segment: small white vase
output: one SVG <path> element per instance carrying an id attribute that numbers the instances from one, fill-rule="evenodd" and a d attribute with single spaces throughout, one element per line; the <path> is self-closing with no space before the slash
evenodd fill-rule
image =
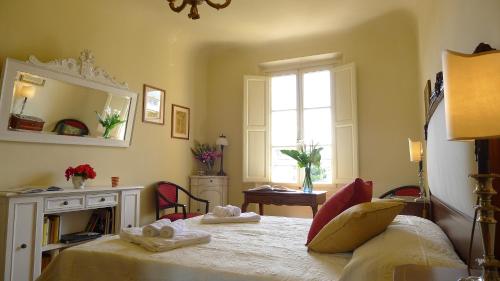
<path id="1" fill-rule="evenodd" d="M 85 185 L 85 179 L 81 176 L 72 176 L 72 182 L 75 189 L 84 189 Z"/>

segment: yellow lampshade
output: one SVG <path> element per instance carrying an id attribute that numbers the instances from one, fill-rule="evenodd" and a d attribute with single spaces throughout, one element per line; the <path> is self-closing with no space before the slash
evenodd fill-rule
<path id="1" fill-rule="evenodd" d="M 408 139 L 409 143 L 410 159 L 411 162 L 419 162 L 422 160 L 422 156 L 423 152 L 422 143 L 419 141 L 413 141 L 410 139 Z"/>
<path id="2" fill-rule="evenodd" d="M 449 51 L 445 51 L 442 56 L 444 84 L 444 94 L 447 130 L 447 136 L 449 140 L 466 140 L 483 139 L 500 137 L 500 110 L 498 109 L 500 105 L 500 52 L 496 51 L 483 53 L 472 55 L 467 55 Z"/>
<path id="3" fill-rule="evenodd" d="M 35 95 L 35 87 L 30 85 L 22 85 L 17 92 L 17 95 L 26 98 L 33 98 Z"/>

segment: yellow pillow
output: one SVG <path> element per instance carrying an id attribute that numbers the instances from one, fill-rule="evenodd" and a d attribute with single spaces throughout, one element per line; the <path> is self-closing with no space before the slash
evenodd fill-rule
<path id="1" fill-rule="evenodd" d="M 378 200 L 380 201 L 369 202 L 356 205 L 346 210 L 333 219 L 326 225 L 321 230 L 308 245 L 308 249 L 316 252 L 325 253 L 336 253 L 352 251 L 365 242 L 384 231 L 397 215 L 401 212 L 405 205 L 403 202 L 392 200 Z"/>

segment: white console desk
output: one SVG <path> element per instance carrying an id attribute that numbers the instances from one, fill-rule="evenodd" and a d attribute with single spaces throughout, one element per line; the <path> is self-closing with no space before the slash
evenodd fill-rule
<path id="1" fill-rule="evenodd" d="M 0 191 L 0 273 L 0 280 L 7 281 L 33 281 L 41 274 L 42 253 L 54 251 L 71 246 L 67 244 L 49 244 L 42 247 L 44 216 L 50 214 L 58 214 L 61 218 L 60 234 L 67 234 L 84 230 L 94 209 L 114 207 L 115 211 L 114 225 L 116 230 L 126 227 L 139 226 L 140 206 L 140 190 L 144 187 L 88 187 L 84 189 L 67 189 L 59 191 L 49 191 L 38 193 L 23 194 L 6 191 Z"/>

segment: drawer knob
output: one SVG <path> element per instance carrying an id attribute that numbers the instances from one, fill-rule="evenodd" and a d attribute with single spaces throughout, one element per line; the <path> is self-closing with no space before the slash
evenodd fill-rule
<path id="1" fill-rule="evenodd" d="M 130 224 L 126 227 L 131 228 L 133 226 Z"/>
<path id="2" fill-rule="evenodd" d="M 69 204 L 68 201 L 64 201 L 63 204 L 64 205 L 68 205 Z"/>
<path id="3" fill-rule="evenodd" d="M 105 202 L 107 200 L 105 198 L 101 198 L 100 200 L 101 202 Z"/>
<path id="4" fill-rule="evenodd" d="M 211 184 L 213 181 L 214 180 L 210 180 Z"/>
<path id="5" fill-rule="evenodd" d="M 21 250 L 22 249 L 26 249 L 27 247 L 28 246 L 24 243 L 20 245 Z"/>

